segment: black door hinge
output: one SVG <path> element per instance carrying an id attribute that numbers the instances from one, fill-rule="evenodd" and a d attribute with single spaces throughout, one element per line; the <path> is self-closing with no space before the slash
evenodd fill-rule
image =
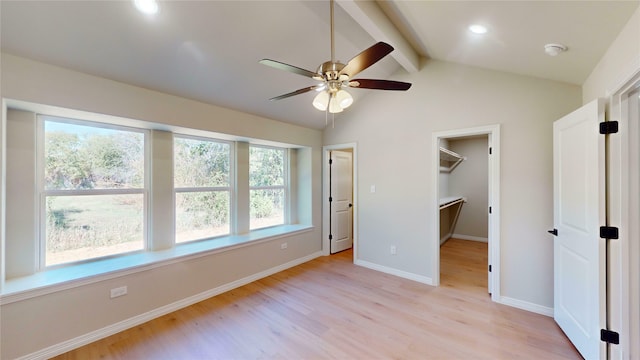
<path id="1" fill-rule="evenodd" d="M 329 159 L 329 163 L 330 165 L 334 162 L 333 161 L 332 159 Z"/>
<path id="2" fill-rule="evenodd" d="M 619 237 L 619 231 L 617 227 L 604 226 L 600 226 L 600 238 L 607 239 L 618 239 Z"/>
<path id="3" fill-rule="evenodd" d="M 492 152 L 492 147 L 489 147 L 489 153 L 491 156 Z"/>
<path id="4" fill-rule="evenodd" d="M 604 122 L 599 123 L 599 133 L 605 135 L 605 134 L 609 134 L 618 133 L 619 130 L 618 121 L 608 121 Z"/>
<path id="5" fill-rule="evenodd" d="M 492 214 L 492 208 L 493 207 L 489 206 L 489 214 Z"/>
<path id="6" fill-rule="evenodd" d="M 329 202 L 332 202 L 332 197 L 329 197 Z"/>
<path id="7" fill-rule="evenodd" d="M 555 236 L 558 236 L 558 230 L 554 228 L 553 230 L 548 230 L 548 234 L 549 233 Z"/>
<path id="8" fill-rule="evenodd" d="M 332 234 L 329 234 L 329 240 L 332 240 L 333 236 L 332 238 Z"/>
<path id="9" fill-rule="evenodd" d="M 601 329 L 601 341 L 612 344 L 619 344 L 619 334 L 616 332 L 604 329 Z"/>
<path id="10" fill-rule="evenodd" d="M 492 272 L 492 265 L 489 265 L 489 272 Z"/>

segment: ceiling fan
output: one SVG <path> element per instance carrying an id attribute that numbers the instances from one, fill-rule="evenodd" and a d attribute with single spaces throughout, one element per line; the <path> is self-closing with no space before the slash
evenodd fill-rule
<path id="1" fill-rule="evenodd" d="M 319 110 L 331 113 L 339 113 L 352 104 L 354 98 L 343 88 L 360 88 L 386 90 L 406 91 L 411 87 L 411 83 L 376 79 L 353 79 L 354 76 L 379 61 L 394 50 L 392 46 L 384 42 L 379 42 L 358 54 L 345 64 L 335 61 L 334 30 L 334 0 L 330 0 L 331 60 L 321 64 L 316 72 L 307 70 L 281 62 L 269 59 L 259 60 L 262 64 L 314 79 L 322 83 L 307 87 L 269 99 L 273 100 L 280 100 L 314 90 L 319 92 L 313 100 L 313 105 Z"/>

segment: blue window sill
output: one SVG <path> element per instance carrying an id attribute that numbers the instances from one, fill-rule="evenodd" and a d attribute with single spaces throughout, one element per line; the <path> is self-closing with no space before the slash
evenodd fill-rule
<path id="1" fill-rule="evenodd" d="M 254 244 L 310 231 L 314 228 L 309 225 L 285 225 L 256 230 L 244 235 L 235 235 L 181 244 L 167 250 L 140 252 L 67 266 L 44 271 L 30 275 L 6 280 L 0 296 L 0 305 L 18 301 L 105 280 L 155 268 L 166 265 Z"/>

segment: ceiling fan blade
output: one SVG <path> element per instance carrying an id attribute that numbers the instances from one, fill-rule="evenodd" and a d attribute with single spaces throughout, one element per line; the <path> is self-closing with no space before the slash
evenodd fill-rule
<path id="1" fill-rule="evenodd" d="M 390 45 L 383 42 L 379 42 L 363 51 L 350 60 L 343 69 L 338 73 L 341 75 L 345 74 L 352 77 L 380 60 L 393 51 L 395 49 Z"/>
<path id="2" fill-rule="evenodd" d="M 273 60 L 269 59 L 261 59 L 259 63 L 276 68 L 282 70 L 298 74 L 304 76 L 312 78 L 320 76 L 317 73 L 297 67 L 288 64 Z"/>
<path id="3" fill-rule="evenodd" d="M 276 100 L 279 100 L 290 97 L 308 92 L 314 90 L 318 89 L 320 87 L 324 86 L 324 84 L 319 84 L 321 85 L 316 85 L 305 88 L 299 89 L 295 91 L 285 94 L 270 99 L 268 99 L 272 101 Z"/>
<path id="4" fill-rule="evenodd" d="M 389 90 L 406 91 L 413 85 L 410 83 L 395 81 L 372 79 L 357 79 L 349 82 L 349 87 L 360 88 L 374 89 L 385 90 Z"/>

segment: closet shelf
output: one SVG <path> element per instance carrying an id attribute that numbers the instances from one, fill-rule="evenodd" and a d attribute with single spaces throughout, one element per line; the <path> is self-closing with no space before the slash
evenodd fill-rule
<path id="1" fill-rule="evenodd" d="M 466 160 L 466 158 L 450 150 L 440 147 L 439 150 L 440 156 L 440 171 L 443 172 L 449 173 L 455 169 L 462 161 Z"/>
<path id="2" fill-rule="evenodd" d="M 439 209 L 441 216 L 446 215 L 445 220 L 446 222 L 448 219 L 448 233 L 443 237 L 441 228 L 441 235 L 440 243 L 441 245 L 447 240 L 451 237 L 455 230 L 456 225 L 463 205 L 467 200 L 465 197 L 459 196 L 448 197 L 440 198 L 440 205 Z M 441 217 L 441 224 L 443 224 L 442 219 Z"/>
<path id="3" fill-rule="evenodd" d="M 440 209 L 443 209 L 462 202 L 463 203 L 467 201 L 466 197 L 458 196 L 453 196 L 451 197 L 445 197 L 440 199 L 439 202 Z"/>

